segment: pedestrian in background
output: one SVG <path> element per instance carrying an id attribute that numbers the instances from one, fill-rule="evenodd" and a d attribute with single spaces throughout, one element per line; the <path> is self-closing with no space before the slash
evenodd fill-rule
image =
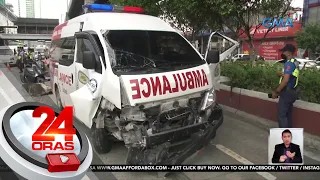
<path id="1" fill-rule="evenodd" d="M 298 96 L 297 90 L 296 89 L 298 84 L 299 72 L 299 64 L 297 60 L 293 56 L 296 50 L 295 46 L 291 44 L 286 44 L 285 47 L 279 51 L 283 52 L 283 56 L 286 60 L 284 64 L 283 70 L 281 72 L 277 72 L 277 74 L 280 78 L 279 82 L 279 86 L 276 89 L 272 94 L 272 98 L 275 99 L 279 97 L 280 96 L 278 104 L 278 120 L 279 128 L 292 128 L 292 122 L 293 104 L 296 100 Z"/>
<path id="2" fill-rule="evenodd" d="M 21 74 L 23 71 L 24 64 L 23 60 L 24 62 L 23 56 L 24 58 L 24 54 L 23 49 L 18 49 L 17 56 L 18 54 L 17 59 L 17 65 L 20 71 Z"/>

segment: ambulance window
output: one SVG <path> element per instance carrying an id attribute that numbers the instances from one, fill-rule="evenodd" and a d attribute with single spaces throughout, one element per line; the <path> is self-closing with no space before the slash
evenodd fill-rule
<path id="1" fill-rule="evenodd" d="M 177 33 L 171 32 L 164 32 L 150 31 L 149 34 L 151 50 L 151 52 L 154 57 L 155 58 L 164 59 L 167 61 L 174 62 L 172 63 L 179 62 L 191 62 L 189 63 L 198 62 L 204 62 L 188 42 Z"/>
<path id="2" fill-rule="evenodd" d="M 72 65 L 74 61 L 75 43 L 75 38 L 73 37 L 67 37 L 69 38 L 64 38 L 61 47 L 61 58 L 59 60 L 59 64 L 61 65 L 68 66 Z"/>
<path id="3" fill-rule="evenodd" d="M 146 62 L 153 61 L 158 67 L 161 66 L 176 68 L 183 67 L 179 64 L 194 66 L 206 63 L 187 41 L 176 32 L 152 31 L 130 30 L 112 30 L 107 32 L 106 39 L 115 52 L 116 56 L 116 63 L 113 67 L 117 68 L 128 67 L 138 67 L 145 66 Z"/>
<path id="4" fill-rule="evenodd" d="M 61 48 L 62 40 L 60 39 L 56 39 L 58 40 L 55 40 L 51 42 L 50 55 L 53 61 L 59 61 L 59 60 L 61 56 Z"/>
<path id="5" fill-rule="evenodd" d="M 95 71 L 99 73 L 102 73 L 102 68 L 100 60 L 98 55 L 95 49 L 90 41 L 91 40 L 81 38 L 77 39 L 77 58 L 76 62 L 83 64 L 83 52 L 88 51 L 94 52 L 94 53 L 96 57 L 96 66 Z"/>
<path id="6" fill-rule="evenodd" d="M 103 62 L 105 67 L 106 67 L 106 63 L 104 57 L 104 50 L 99 38 L 98 35 L 94 34 L 93 35 L 94 37 L 99 49 L 103 56 L 102 57 Z M 102 66 L 100 67 L 102 68 Z M 102 69 L 100 70 L 102 71 Z"/>

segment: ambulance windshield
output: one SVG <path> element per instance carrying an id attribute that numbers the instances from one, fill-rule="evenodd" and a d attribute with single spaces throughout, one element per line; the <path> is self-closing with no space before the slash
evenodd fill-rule
<path id="1" fill-rule="evenodd" d="M 146 73 L 161 71 L 159 72 L 178 70 L 186 68 L 189 68 L 205 64 L 205 62 L 202 58 L 185 39 L 175 32 L 153 31 L 129 30 L 112 30 L 105 33 L 104 36 L 114 53 L 112 65 L 114 70 L 123 72 L 135 72 L 140 71 L 144 72 L 148 70 Z"/>

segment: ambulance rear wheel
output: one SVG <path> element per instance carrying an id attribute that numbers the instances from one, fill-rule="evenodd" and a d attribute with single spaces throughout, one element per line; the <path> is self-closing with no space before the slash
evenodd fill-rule
<path id="1" fill-rule="evenodd" d="M 93 145 L 95 149 L 99 154 L 103 154 L 107 153 L 111 151 L 113 142 L 110 138 L 107 132 L 104 128 L 96 128 L 96 126 L 94 123 L 91 130 L 92 131 Z"/>

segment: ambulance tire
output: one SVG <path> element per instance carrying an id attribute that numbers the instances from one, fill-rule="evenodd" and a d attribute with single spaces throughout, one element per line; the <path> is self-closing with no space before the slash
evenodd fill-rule
<path id="1" fill-rule="evenodd" d="M 99 154 L 103 154 L 107 153 L 111 151 L 113 142 L 110 138 L 107 132 L 104 128 L 96 128 L 96 126 L 97 125 L 93 124 L 91 130 L 92 131 L 93 145 L 95 149 Z"/>

